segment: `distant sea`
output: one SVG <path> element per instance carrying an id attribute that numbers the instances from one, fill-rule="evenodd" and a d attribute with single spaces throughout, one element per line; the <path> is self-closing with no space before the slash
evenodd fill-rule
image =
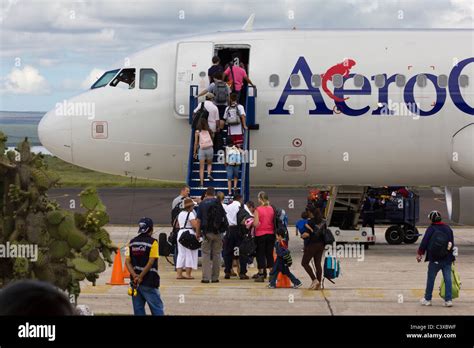
<path id="1" fill-rule="evenodd" d="M 9 147 L 14 147 L 26 137 L 28 138 L 32 147 L 38 147 L 42 146 L 38 137 L 38 125 L 42 117 L 47 112 L 27 112 L 5 111 L 0 111 L 0 130 L 8 136 L 7 145 Z"/>

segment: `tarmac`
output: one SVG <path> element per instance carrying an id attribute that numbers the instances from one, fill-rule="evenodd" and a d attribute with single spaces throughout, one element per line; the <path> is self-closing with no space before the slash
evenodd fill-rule
<path id="1" fill-rule="evenodd" d="M 287 288 L 267 289 L 267 283 L 257 283 L 252 280 L 242 280 L 235 278 L 226 281 L 222 270 L 219 284 L 201 284 L 201 269 L 193 271 L 194 280 L 177 280 L 173 266 L 168 263 L 164 257 L 159 258 L 159 270 L 161 278 L 160 292 L 165 306 L 165 315 L 319 315 L 323 316 L 340 315 L 434 315 L 438 316 L 463 315 L 473 315 L 474 309 L 474 228 L 454 227 L 455 242 L 459 249 L 456 266 L 461 278 L 462 286 L 459 299 L 454 300 L 454 306 L 450 308 L 443 307 L 443 300 L 437 295 L 442 276 L 438 274 L 433 295 L 433 307 L 422 307 L 418 301 L 423 297 L 426 279 L 427 263 L 416 263 L 415 256 L 420 241 L 412 245 L 388 245 L 384 238 L 385 227 L 376 228 L 377 243 L 368 250 L 363 250 L 363 261 L 356 258 L 340 258 L 341 274 L 334 284 L 325 281 L 325 290 L 317 291 L 307 289 L 311 281 L 300 264 L 302 255 L 302 240 L 294 236 L 294 228 L 290 229 L 290 248 L 293 259 L 291 270 L 303 283 L 303 287 L 298 289 Z M 78 300 L 78 305 L 86 305 L 97 315 L 133 315 L 131 297 L 127 295 L 128 286 L 114 286 L 106 284 L 111 278 L 111 266 L 98 278 L 96 287 L 85 281 L 81 285 L 82 291 Z M 112 239 L 117 245 L 122 246 L 136 235 L 136 226 L 109 225 L 107 227 Z M 168 233 L 170 228 L 161 227 L 155 229 L 154 237 L 163 232 Z M 255 274 L 257 268 L 249 268 L 248 276 Z M 420 233 L 424 232 L 425 228 L 420 228 Z"/>
<path id="2" fill-rule="evenodd" d="M 100 196 L 107 208 L 111 224 L 136 224 L 141 217 L 146 216 L 152 218 L 155 224 L 170 224 L 171 201 L 179 194 L 179 189 L 173 188 L 99 188 Z M 250 199 L 257 203 L 257 193 L 263 189 L 269 196 L 271 203 L 278 207 L 286 210 L 290 224 L 298 220 L 307 203 L 308 188 L 250 188 Z M 440 211 L 446 222 L 448 222 L 446 206 L 443 195 L 435 195 L 431 189 L 420 188 L 420 224 L 428 224 L 427 216 L 430 211 L 435 209 Z M 57 188 L 49 191 L 49 197 L 55 199 L 63 209 L 71 209 L 71 199 L 75 204 L 75 209 L 79 209 L 78 195 L 82 190 L 78 188 Z"/>

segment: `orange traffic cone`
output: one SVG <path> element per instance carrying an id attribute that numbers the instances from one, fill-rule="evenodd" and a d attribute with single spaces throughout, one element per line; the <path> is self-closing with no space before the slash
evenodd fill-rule
<path id="1" fill-rule="evenodd" d="M 122 263 L 120 249 L 119 247 L 116 252 L 116 253 L 113 266 L 111 278 L 110 282 L 106 283 L 109 285 L 127 285 L 124 280 L 124 273 L 122 267 Z"/>
<path id="2" fill-rule="evenodd" d="M 279 273 L 277 279 L 276 287 L 279 288 L 291 288 L 292 286 L 289 277 L 281 273 Z"/>

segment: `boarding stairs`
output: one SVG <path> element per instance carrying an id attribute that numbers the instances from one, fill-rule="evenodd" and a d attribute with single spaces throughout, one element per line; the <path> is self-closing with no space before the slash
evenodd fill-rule
<path id="1" fill-rule="evenodd" d="M 210 181 L 207 176 L 207 165 L 205 165 L 204 172 L 204 186 L 200 188 L 199 169 L 199 161 L 193 157 L 193 150 L 195 138 L 195 130 L 191 129 L 188 164 L 187 184 L 190 188 L 190 197 L 201 197 L 208 186 L 215 187 L 216 192 L 221 191 L 226 195 L 225 202 L 229 201 L 231 197 L 228 193 L 226 170 L 223 155 L 216 154 L 215 152 L 211 174 L 215 181 Z M 250 133 L 252 129 L 259 129 L 255 122 L 256 90 L 253 86 L 248 86 L 244 105 L 248 130 L 244 132 L 244 139 L 243 150 L 247 155 L 242 157 L 247 160 L 250 149 Z M 238 188 L 243 197 L 244 201 L 248 201 L 250 193 L 249 190 L 250 185 L 249 181 L 250 175 L 249 176 L 250 165 L 248 160 L 241 164 L 239 173 Z M 189 124 L 192 124 L 193 111 L 198 105 L 198 85 L 190 85 L 189 110 Z M 223 137 L 226 139 L 227 133 L 224 129 Z"/>

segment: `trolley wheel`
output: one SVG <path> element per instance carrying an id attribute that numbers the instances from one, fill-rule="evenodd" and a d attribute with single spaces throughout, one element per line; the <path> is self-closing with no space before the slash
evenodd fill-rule
<path id="1" fill-rule="evenodd" d="M 405 225 L 404 228 L 404 235 L 405 233 L 404 239 L 404 243 L 407 244 L 413 244 L 417 241 L 419 237 L 419 233 L 417 228 L 413 226 Z"/>
<path id="2" fill-rule="evenodd" d="M 385 238 L 389 245 L 397 245 L 401 244 L 404 240 L 404 232 L 402 227 L 397 225 L 393 225 L 386 229 Z"/>

